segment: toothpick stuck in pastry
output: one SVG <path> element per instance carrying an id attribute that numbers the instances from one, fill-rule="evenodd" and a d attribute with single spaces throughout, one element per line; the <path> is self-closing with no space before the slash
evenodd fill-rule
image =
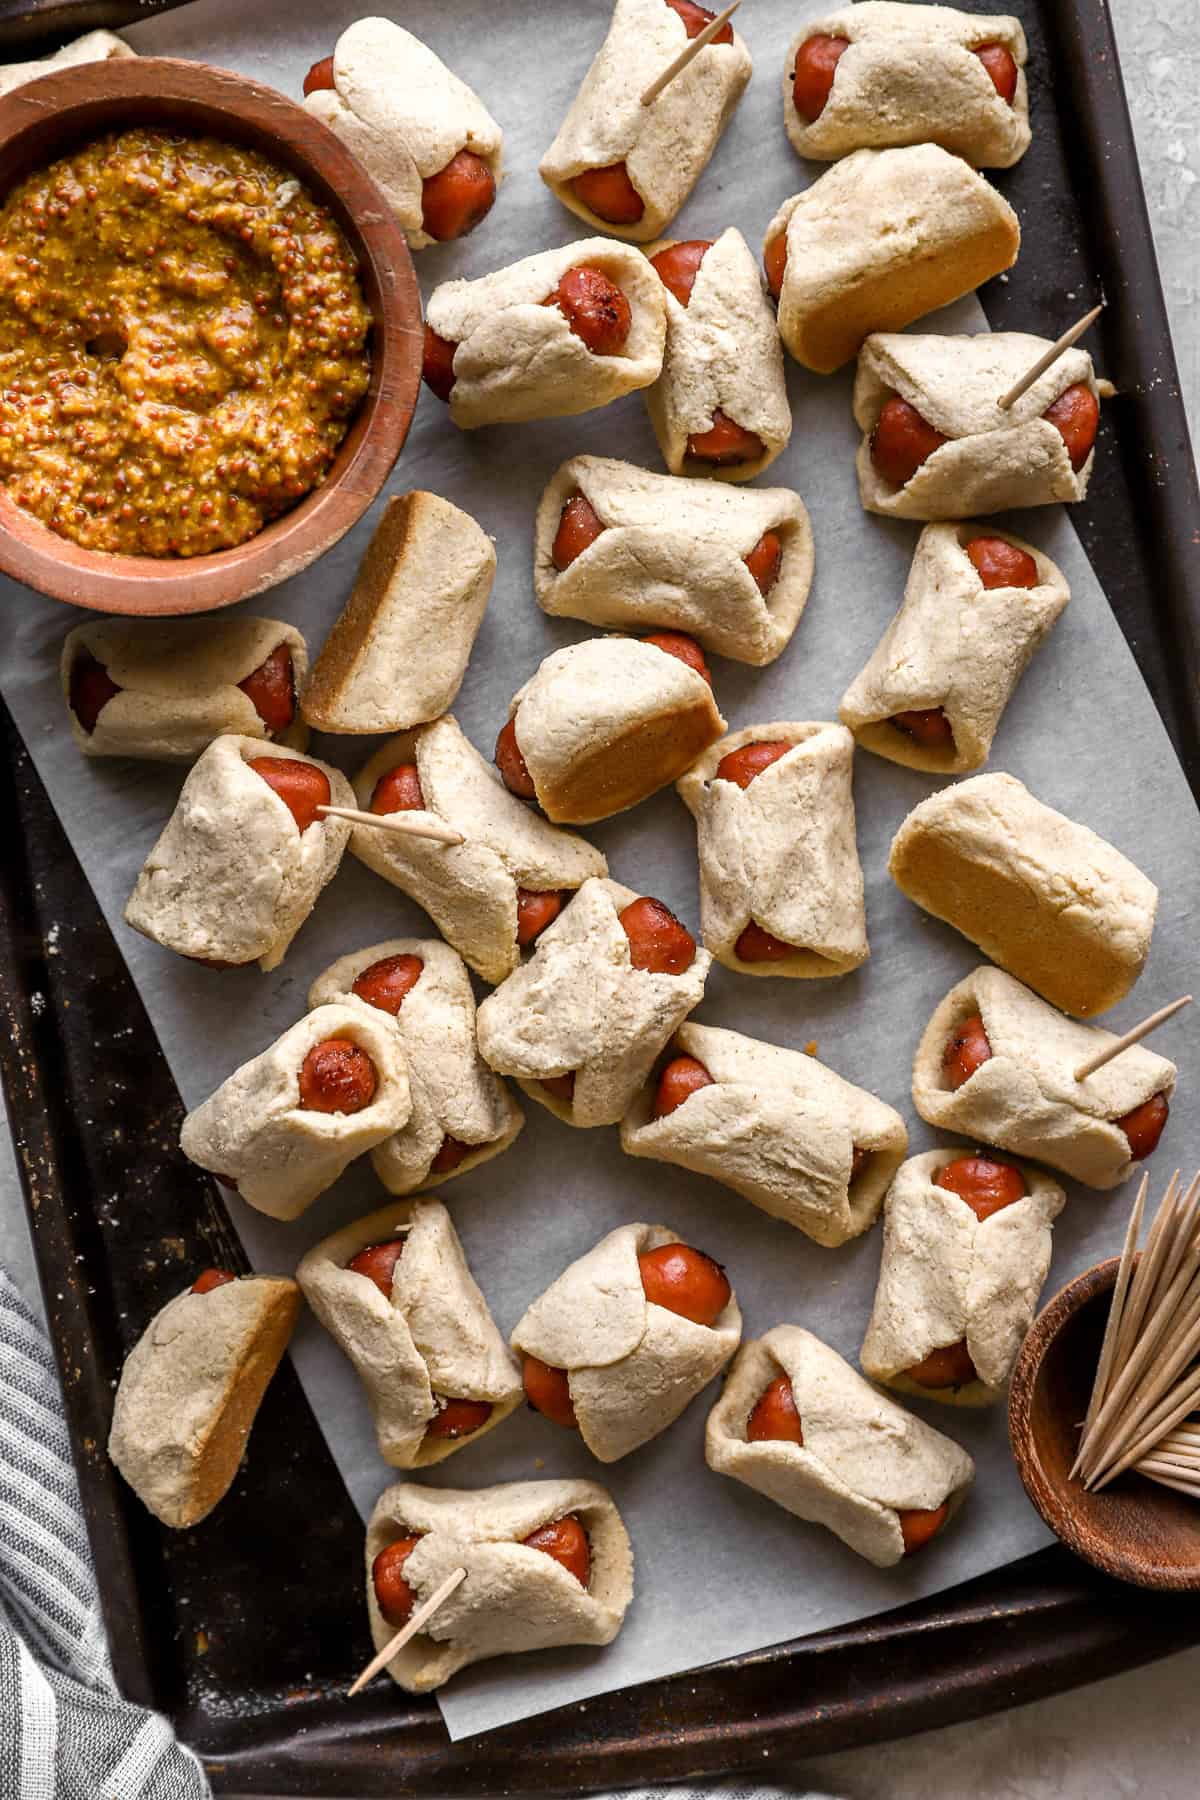
<path id="1" fill-rule="evenodd" d="M 461 845 L 465 841 L 463 835 L 451 827 L 435 822 L 424 816 L 418 817 L 403 811 L 384 814 L 377 814 L 353 808 L 329 805 L 315 808 L 319 814 L 339 817 L 358 825 L 362 825 L 427 839 L 453 846 Z"/>
<path id="2" fill-rule="evenodd" d="M 467 1570 L 461 1565 L 452 1571 L 428 1599 L 415 1611 L 407 1622 L 362 1671 L 348 1691 L 348 1698 L 357 1695 L 423 1627 L 427 1621 L 466 1578 Z"/>
<path id="3" fill-rule="evenodd" d="M 1106 302 L 1101 301 L 1055 341 L 1049 348 L 1016 383 L 1011 386 L 998 402 L 1000 409 L 1007 411 L 1057 359 L 1060 355 L 1078 340 L 1099 316 Z"/>
<path id="4" fill-rule="evenodd" d="M 641 105 L 650 106 L 665 89 L 720 32 L 740 6 L 742 0 L 733 0 L 732 4 L 727 7 L 696 35 L 647 88 L 641 96 Z"/>
<path id="5" fill-rule="evenodd" d="M 1081 1082 L 1125 1050 L 1139 1042 L 1166 1021 L 1191 1003 L 1193 997 L 1189 994 L 1182 997 L 1156 1011 L 1080 1065 L 1075 1071 L 1075 1079 Z"/>

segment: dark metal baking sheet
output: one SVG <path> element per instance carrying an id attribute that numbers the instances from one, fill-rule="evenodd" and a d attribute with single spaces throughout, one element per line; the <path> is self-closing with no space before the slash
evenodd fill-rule
<path id="1" fill-rule="evenodd" d="M 116 1476 L 104 1453 L 115 1378 L 128 1347 L 196 1262 L 244 1263 L 217 1191 L 176 1150 L 181 1101 L 124 964 L 7 713 L 0 715 L 0 1061 L 118 1674 L 125 1693 L 168 1712 L 208 1765 L 217 1792 L 318 1796 L 575 1791 L 766 1767 L 968 1718 L 1090 1680 L 1200 1641 L 1200 1624 L 1187 1601 L 1117 1587 L 1056 1548 L 883 1617 L 575 1706 L 476 1740 L 449 1745 L 435 1706 L 378 1685 L 348 1708 L 342 1688 L 370 1651 L 360 1603 L 361 1528 L 299 1383 L 285 1362 L 261 1409 L 242 1476 L 221 1509 L 219 1533 L 172 1533 L 159 1527 Z M 982 290 L 990 322 L 1057 333 L 1103 292 L 1099 364 L 1120 390 L 1105 412 L 1096 476 L 1074 521 L 1136 655 L 1194 789 L 1199 796 L 1200 501 L 1111 26 L 1104 0 L 1029 0 L 1013 5 L 1030 35 L 1035 144 L 1018 169 L 997 179 L 1025 220 L 1026 248 L 1010 278 Z M 157 8 L 97 0 L 44 0 L 36 9 L 0 3 L 0 56 L 26 56 L 87 26 L 121 24 Z"/>

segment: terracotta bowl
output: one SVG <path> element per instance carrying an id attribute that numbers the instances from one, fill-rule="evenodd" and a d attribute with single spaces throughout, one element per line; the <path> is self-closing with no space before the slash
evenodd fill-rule
<path id="1" fill-rule="evenodd" d="M 1034 1322 L 1019 1355 L 1010 1387 L 1009 1428 L 1014 1458 L 1029 1497 L 1049 1527 L 1074 1552 L 1109 1575 L 1143 1587 L 1166 1590 L 1200 1590 L 1200 1503 L 1128 1472 L 1110 1486 L 1094 1494 L 1069 1478 L 1096 1369 L 1119 1262 L 1116 1257 L 1087 1270 L 1058 1293 Z"/>
<path id="2" fill-rule="evenodd" d="M 376 185 L 330 130 L 292 101 L 252 80 L 202 64 L 156 57 L 92 63 L 44 77 L 0 98 L 0 197 L 26 175 L 91 137 L 117 127 L 151 124 L 247 145 L 292 170 L 333 213 L 359 257 L 364 295 L 372 315 L 370 385 L 324 482 L 290 510 L 238 547 L 190 558 L 172 559 L 93 553 L 50 531 L 0 491 L 0 569 L 23 583 L 76 605 L 121 614 L 176 614 L 202 612 L 241 600 L 287 579 L 325 552 L 354 524 L 376 496 L 404 444 L 419 390 L 422 342 L 420 297 L 406 242 Z"/>

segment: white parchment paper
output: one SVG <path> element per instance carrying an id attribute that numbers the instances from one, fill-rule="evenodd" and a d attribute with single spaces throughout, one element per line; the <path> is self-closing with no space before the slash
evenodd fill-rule
<path id="1" fill-rule="evenodd" d="M 638 1591 L 625 1628 L 612 1647 L 503 1659 L 465 1671 L 439 1699 L 452 1738 L 892 1607 L 1011 1561 L 1048 1541 L 1010 1463 L 1003 1413 L 920 1408 L 975 1455 L 979 1480 L 956 1525 L 919 1557 L 886 1573 L 704 1466 L 702 1430 L 712 1391 L 659 1440 L 608 1470 L 593 1463 L 576 1438 L 525 1412 L 431 1477 L 448 1487 L 547 1474 L 595 1475 L 610 1486 L 635 1540 Z M 4 583 L 3 690 L 138 983 L 186 1103 L 193 1106 L 300 1013 L 309 981 L 338 954 L 394 935 L 433 931 L 424 915 L 350 857 L 276 973 L 203 971 L 135 935 L 119 917 L 140 865 L 172 807 L 184 772 L 163 766 L 80 760 L 57 691 L 58 646 L 75 617 L 60 605 Z M 621 1221 L 663 1221 L 728 1265 L 753 1336 L 783 1320 L 805 1324 L 853 1360 L 866 1324 L 878 1265 L 879 1229 L 841 1250 L 825 1251 L 713 1183 L 621 1154 L 615 1129 L 576 1135 L 531 1103 L 529 1126 L 514 1151 L 438 1191 L 451 1209 L 474 1270 L 504 1331 L 561 1268 Z M 990 760 L 1130 853 L 1163 891 L 1151 959 L 1135 994 L 1106 1021 L 1120 1027 L 1193 986 L 1200 823 L 1162 725 L 1066 516 L 1050 509 L 1005 522 L 1046 550 L 1066 570 L 1074 599 L 1007 711 Z M 969 944 L 904 901 L 886 875 L 887 844 L 904 814 L 934 783 L 860 752 L 855 784 L 873 956 L 857 974 L 826 982 L 750 981 L 716 968 L 699 1018 L 799 1047 L 816 1038 L 823 1060 L 900 1108 L 917 1151 L 934 1143 L 908 1098 L 912 1050 L 934 1004 L 978 959 Z M 789 366 L 795 437 L 766 480 L 798 488 L 813 515 L 818 567 L 811 602 L 788 652 L 765 672 L 715 660 L 715 689 L 732 728 L 773 719 L 828 719 L 898 605 L 917 528 L 866 517 L 856 501 L 849 373 L 825 380 Z M 543 618 L 531 595 L 533 509 L 543 484 L 565 456 L 586 450 L 662 467 L 639 395 L 580 418 L 463 434 L 426 392 L 388 492 L 424 485 L 466 507 L 497 540 L 499 577 L 455 713 L 474 742 L 489 752 L 511 694 L 550 649 L 587 634 L 583 625 Z M 540 182 L 535 169 L 607 24 L 607 0 L 496 6 L 494 0 L 419 0 L 390 10 L 472 83 L 504 127 L 507 176 L 491 218 L 463 244 L 424 251 L 416 259 L 423 292 L 453 273 L 477 274 L 581 233 Z M 739 21 L 757 62 L 753 84 L 674 233 L 713 237 L 733 222 L 756 250 L 778 202 L 821 172 L 796 160 L 782 133 L 779 81 L 788 42 L 816 1 L 752 0 Z M 287 7 L 200 0 L 129 33 L 138 50 L 218 61 L 298 95 L 304 72 L 360 10 L 353 0 L 289 0 Z M 662 898 L 694 925 L 699 917 L 693 828 L 672 791 L 594 831 L 619 879 Z M 309 1316 L 295 1339 L 293 1357 L 354 1499 L 365 1515 L 392 1474 L 378 1456 L 364 1400 L 348 1366 Z M 291 1226 L 229 1201 L 254 1265 L 289 1272 L 312 1242 L 383 1198 L 364 1163 Z M 298 623 L 315 651 L 349 591 L 371 518 L 316 565 L 255 608 Z M 1076 1190 L 1058 1227 L 1049 1291 L 1118 1245 L 1132 1190 L 1108 1196 Z M 1187 1128 L 1200 1019 L 1185 1015 L 1164 1032 L 1160 1047 L 1183 1064 L 1178 1101 L 1154 1167 L 1156 1181 L 1198 1155 Z M 364 759 L 373 741 L 323 739 L 314 748 L 349 770 Z M 965 301 L 937 322 L 947 329 L 980 329 L 980 309 Z M 62 921 L 58 953 L 71 955 L 70 919 Z"/>

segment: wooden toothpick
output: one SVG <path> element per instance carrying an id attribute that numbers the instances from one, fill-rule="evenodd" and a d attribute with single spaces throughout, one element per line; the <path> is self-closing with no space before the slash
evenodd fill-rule
<path id="1" fill-rule="evenodd" d="M 422 1628 L 427 1621 L 466 1578 L 467 1570 L 460 1566 L 453 1570 L 428 1599 L 413 1614 L 407 1622 L 367 1665 L 348 1690 L 348 1697 L 354 1697 Z"/>
<path id="2" fill-rule="evenodd" d="M 1181 997 L 1153 1013 L 1079 1066 L 1075 1071 L 1075 1081 L 1083 1081 L 1125 1050 L 1139 1042 L 1166 1021 L 1192 1002 L 1193 996 L 1189 994 Z"/>
<path id="3" fill-rule="evenodd" d="M 665 89 L 715 37 L 739 8 L 741 0 L 734 1 L 697 34 L 646 89 L 641 96 L 641 105 L 650 106 Z"/>
<path id="4" fill-rule="evenodd" d="M 353 823 L 405 835 L 418 837 L 454 846 L 461 845 L 465 840 L 462 834 L 450 827 L 423 816 L 416 816 L 406 811 L 381 814 L 331 804 L 316 807 L 318 813 L 347 820 Z"/>
<path id="5" fill-rule="evenodd" d="M 1105 304 L 1103 300 L 1053 343 L 1048 349 L 998 401 L 1001 410 L 1008 410 L 1058 358 L 1062 353 L 1076 342 L 1099 316 Z"/>

